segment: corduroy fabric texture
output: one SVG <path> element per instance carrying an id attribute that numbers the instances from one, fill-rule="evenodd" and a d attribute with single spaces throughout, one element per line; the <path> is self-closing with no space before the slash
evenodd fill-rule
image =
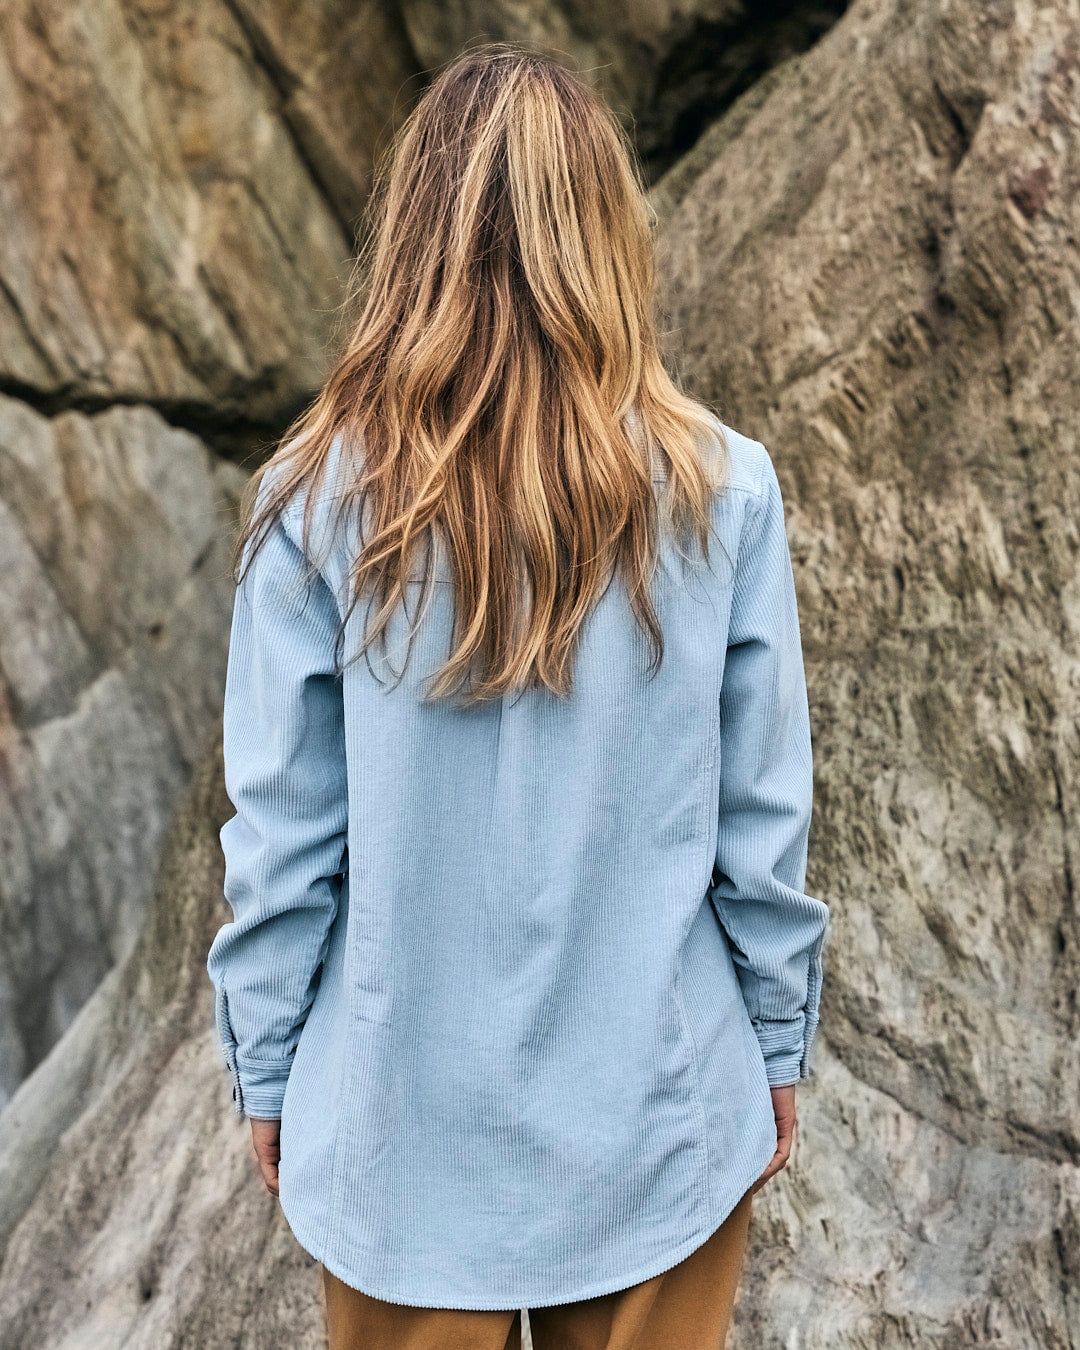
<path id="1" fill-rule="evenodd" d="M 765 446 L 724 426 L 732 461 L 729 485 L 715 494 L 713 555 L 707 566 L 665 542 L 654 595 L 667 643 L 662 665 L 650 678 L 648 645 L 617 580 L 588 617 L 569 701 L 532 690 L 474 709 L 421 702 L 423 680 L 447 654 L 453 608 L 443 560 L 401 681 L 408 617 L 398 613 L 392 650 L 334 670 L 334 641 L 358 536 L 331 512 L 337 469 L 332 460 L 306 555 L 298 498 L 276 524 L 235 596 L 224 707 L 226 789 L 236 812 L 220 831 L 231 912 L 207 955 L 221 1044 L 239 1114 L 281 1118 L 280 1203 L 299 1243 L 341 1279 L 376 1298 L 411 1306 L 487 1310 L 553 1306 L 607 1293 L 670 1269 L 713 1234 L 772 1157 L 777 1137 L 769 1088 L 812 1076 L 829 906 L 804 891 L 812 796 L 812 753 L 797 604 L 779 481 Z M 354 651 L 363 602 L 346 632 L 346 656 Z M 413 618 L 423 588 L 408 582 Z"/>

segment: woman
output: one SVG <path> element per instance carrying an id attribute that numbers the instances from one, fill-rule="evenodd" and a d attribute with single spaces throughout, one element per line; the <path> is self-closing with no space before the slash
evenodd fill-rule
<path id="1" fill-rule="evenodd" d="M 500 43 L 469 52 L 440 73 L 399 133 L 376 182 L 377 215 L 360 261 L 363 312 L 316 402 L 293 426 L 246 496 L 225 700 L 225 782 L 236 813 L 220 831 L 233 921 L 221 927 L 207 959 L 237 1112 L 249 1117 L 262 1173 L 301 1245 L 320 1262 L 331 1347 L 503 1347 L 519 1344 L 519 1308 L 530 1308 L 535 1345 L 690 1350 L 723 1344 L 743 1256 L 752 1194 L 787 1163 L 795 1129 L 795 1083 L 810 1076 L 829 909 L 803 891 L 812 789 L 811 743 L 795 593 L 778 478 L 767 450 L 679 391 L 662 367 L 655 332 L 652 221 L 636 161 L 618 124 L 586 84 L 550 59 Z"/>

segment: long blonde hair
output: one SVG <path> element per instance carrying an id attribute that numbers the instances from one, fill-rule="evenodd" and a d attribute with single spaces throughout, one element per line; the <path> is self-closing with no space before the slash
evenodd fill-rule
<path id="1" fill-rule="evenodd" d="M 300 488 L 306 496 L 305 528 L 336 437 L 352 467 L 338 505 L 365 513 L 364 538 L 351 573 L 352 607 L 367 593 L 373 608 L 360 651 L 381 637 L 422 557 L 430 574 L 431 543 L 442 537 L 453 583 L 454 625 L 450 654 L 431 682 L 426 696 L 479 702 L 531 684 L 569 695 L 577 641 L 588 612 L 618 569 L 658 666 L 665 643 L 650 591 L 661 528 L 694 539 L 708 555 L 712 494 L 725 482 L 729 457 L 718 416 L 678 388 L 661 361 L 655 312 L 654 217 L 630 139 L 597 93 L 554 59 L 509 43 L 490 43 L 466 52 L 440 71 L 399 129 L 376 168 L 369 230 L 357 258 L 351 295 L 361 312 L 314 403 L 295 420 L 245 492 L 234 572 L 248 537 L 260 534 Z M 253 509 L 265 472 L 275 476 L 257 514 Z M 667 486 L 658 495 L 653 480 L 658 468 Z"/>

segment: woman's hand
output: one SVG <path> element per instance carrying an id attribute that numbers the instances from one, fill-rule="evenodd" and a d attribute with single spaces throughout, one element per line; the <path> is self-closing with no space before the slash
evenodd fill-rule
<path id="1" fill-rule="evenodd" d="M 280 1157 L 280 1119 L 267 1119 L 250 1117 L 253 1147 L 263 1180 L 267 1188 L 274 1196 L 278 1196 L 278 1168 Z"/>
<path id="2" fill-rule="evenodd" d="M 770 1088 L 777 1130 L 777 1149 L 772 1159 L 761 1176 L 753 1185 L 752 1192 L 756 1193 L 778 1172 L 786 1166 L 790 1158 L 797 1126 L 796 1101 L 796 1084 Z"/>

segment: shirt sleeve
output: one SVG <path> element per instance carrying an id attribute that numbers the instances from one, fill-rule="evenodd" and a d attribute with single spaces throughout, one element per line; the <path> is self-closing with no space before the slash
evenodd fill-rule
<path id="1" fill-rule="evenodd" d="M 215 1021 L 238 1115 L 280 1118 L 288 1076 L 299 1036 L 315 994 L 346 867 L 348 807 L 342 688 L 333 663 L 339 613 L 332 591 L 319 571 L 312 572 L 287 526 L 287 513 L 276 520 L 235 592 L 224 701 L 224 765 L 226 792 L 236 812 L 219 831 L 225 862 L 224 893 L 234 916 L 214 937 L 206 965 L 215 990 Z"/>
<path id="2" fill-rule="evenodd" d="M 813 789 L 812 744 L 796 594 L 779 481 L 765 447 L 760 493 L 748 508 L 736 562 L 730 624 L 720 700 L 721 779 L 717 849 L 711 897 L 728 937 L 746 1006 L 763 1054 L 770 1086 L 788 1085 L 811 1076 L 823 972 L 822 954 L 831 912 L 823 901 L 804 893 Z"/>

